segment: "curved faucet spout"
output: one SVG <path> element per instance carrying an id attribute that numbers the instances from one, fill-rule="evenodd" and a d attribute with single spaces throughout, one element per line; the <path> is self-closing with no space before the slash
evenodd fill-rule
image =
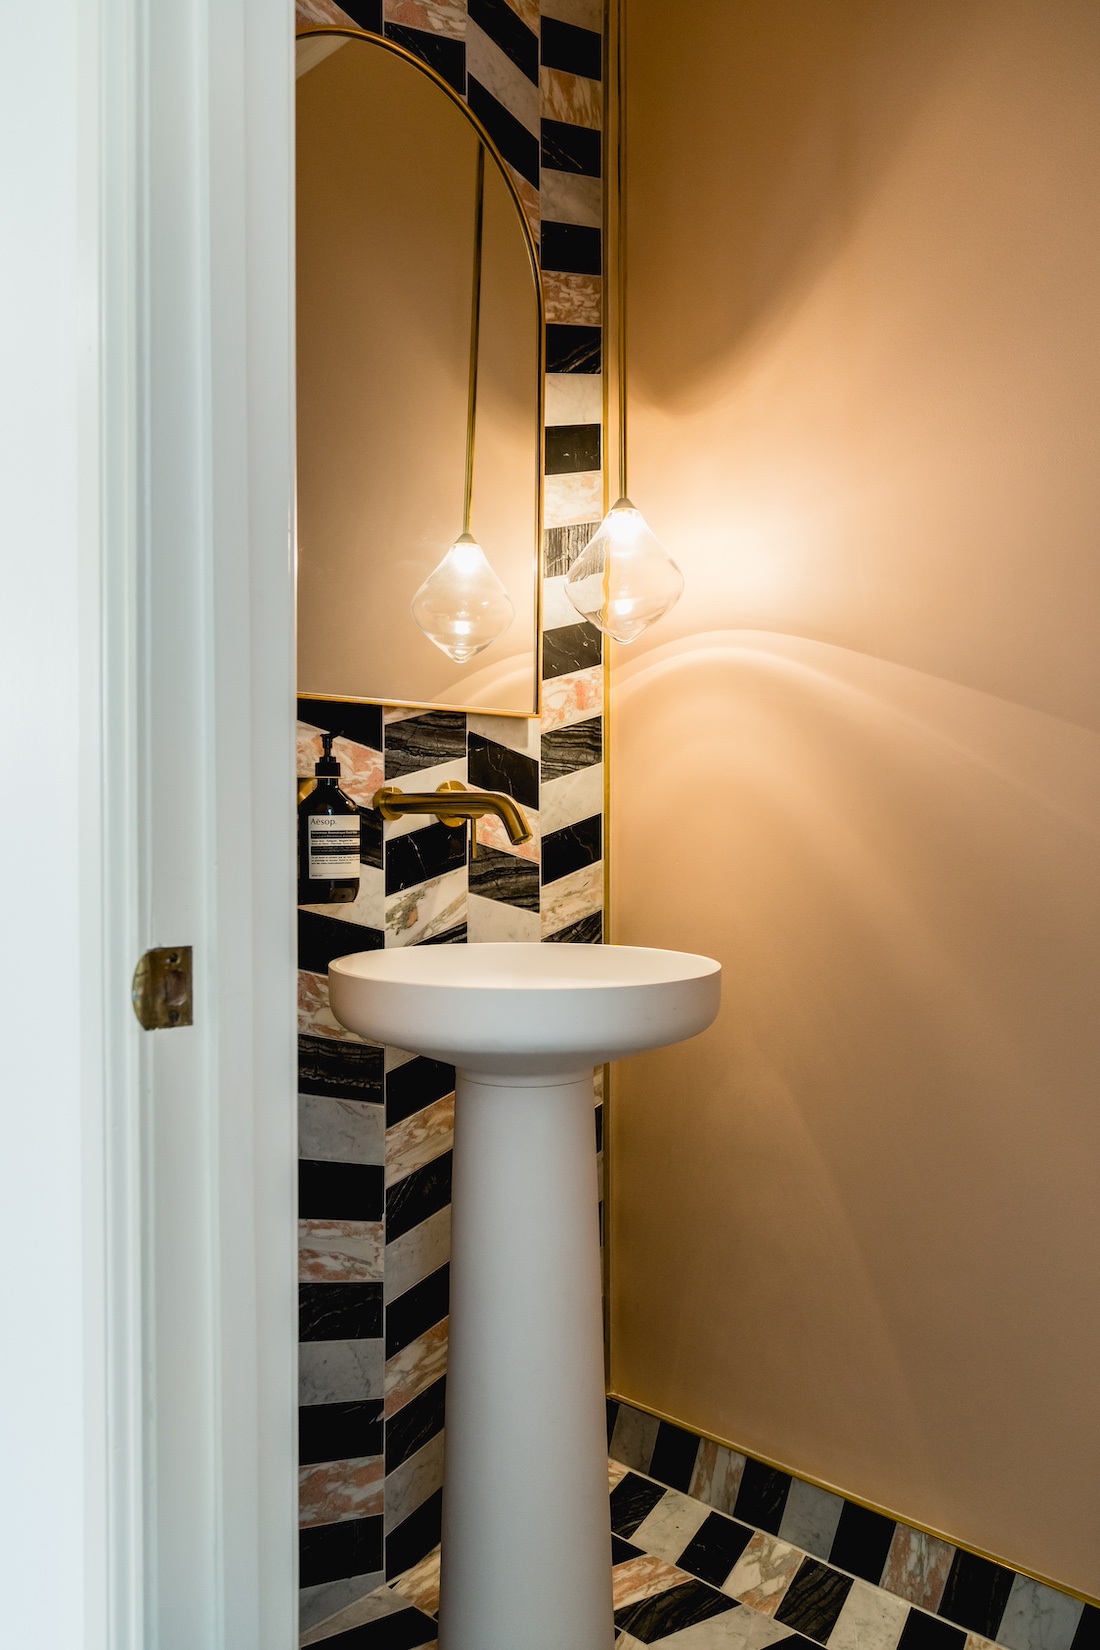
<path id="1" fill-rule="evenodd" d="M 404 792 L 397 786 L 384 786 L 374 794 L 372 805 L 384 819 L 391 820 L 410 814 L 435 814 L 442 823 L 453 826 L 491 814 L 500 819 L 512 843 L 517 845 L 531 839 L 532 833 L 522 811 L 510 797 L 503 793 L 468 789 L 456 781 L 448 781 L 433 792 Z"/>

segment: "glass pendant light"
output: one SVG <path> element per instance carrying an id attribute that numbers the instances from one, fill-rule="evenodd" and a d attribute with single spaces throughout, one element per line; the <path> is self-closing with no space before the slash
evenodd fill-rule
<path id="1" fill-rule="evenodd" d="M 470 347 L 463 531 L 411 601 L 411 615 L 424 634 L 455 662 L 463 664 L 503 635 L 514 619 L 515 609 L 506 589 L 471 532 L 479 341 L 484 201 L 485 147 L 478 141 L 475 205 L 474 258 Z"/>
<path id="2" fill-rule="evenodd" d="M 564 586 L 573 605 L 581 615 L 618 642 L 629 643 L 673 607 L 684 589 L 683 575 L 629 497 L 627 485 L 626 166 L 625 70 L 626 66 L 625 7 L 619 7 L 617 86 L 618 142 L 617 321 L 619 497 L 568 572 Z"/>

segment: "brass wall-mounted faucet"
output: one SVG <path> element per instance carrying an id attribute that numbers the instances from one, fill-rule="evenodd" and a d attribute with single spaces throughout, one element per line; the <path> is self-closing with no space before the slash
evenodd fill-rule
<path id="1" fill-rule="evenodd" d="M 435 814 L 444 825 L 459 826 L 467 820 L 471 822 L 472 853 L 476 855 L 475 820 L 487 814 L 496 815 L 503 824 L 511 842 L 518 845 L 531 839 L 532 833 L 522 811 L 512 799 L 503 793 L 467 789 L 461 782 L 452 780 L 442 783 L 435 792 L 404 792 L 397 786 L 384 786 L 374 794 L 372 806 L 388 821 L 410 814 Z"/>

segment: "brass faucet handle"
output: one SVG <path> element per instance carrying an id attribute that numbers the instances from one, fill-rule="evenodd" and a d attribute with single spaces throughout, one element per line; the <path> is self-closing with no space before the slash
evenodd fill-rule
<path id="1" fill-rule="evenodd" d="M 440 822 L 453 828 L 464 824 L 469 816 L 464 814 L 458 816 L 446 814 L 440 810 L 437 816 Z M 444 792 L 464 791 L 468 788 L 461 782 L 456 780 L 444 781 L 436 788 L 437 793 Z M 473 830 L 474 822 L 472 817 L 470 821 Z"/>

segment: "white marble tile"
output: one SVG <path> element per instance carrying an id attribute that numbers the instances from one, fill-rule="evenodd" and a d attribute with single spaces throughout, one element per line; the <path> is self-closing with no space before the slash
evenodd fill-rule
<path id="1" fill-rule="evenodd" d="M 384 1525 L 387 1534 L 415 1511 L 431 1495 L 442 1486 L 443 1476 L 444 1434 L 442 1431 L 386 1477 Z"/>
<path id="2" fill-rule="evenodd" d="M 693 1625 L 661 1640 L 662 1650 L 761 1650 L 792 1637 L 791 1629 L 748 1607 L 742 1607 Z"/>
<path id="3" fill-rule="evenodd" d="M 385 916 L 385 942 L 387 947 L 403 946 L 418 943 L 450 931 L 465 920 L 467 900 L 467 867 L 462 867 L 400 893 L 387 896 Z"/>
<path id="4" fill-rule="evenodd" d="M 469 20 L 466 29 L 466 70 L 488 91 L 533 135 L 541 138 L 540 115 L 540 87 L 530 80 L 477 24 Z"/>
<path id="5" fill-rule="evenodd" d="M 842 1497 L 798 1479 L 792 1479 L 779 1532 L 781 1538 L 819 1558 L 827 1561 L 844 1503 Z"/>
<path id="6" fill-rule="evenodd" d="M 454 1115 L 454 1094 L 449 1094 L 416 1111 L 387 1129 L 385 1141 L 385 1183 L 388 1188 L 451 1149 L 453 1145 Z"/>
<path id="7" fill-rule="evenodd" d="M 408 1051 L 401 1050 L 392 1046 L 384 1046 L 384 1070 L 387 1075 L 391 1072 L 408 1063 L 417 1056 Z"/>
<path id="8" fill-rule="evenodd" d="M 467 7 L 463 0 L 384 0 L 383 18 L 385 22 L 419 29 L 453 39 L 461 39 L 465 30 L 467 18 Z"/>
<path id="9" fill-rule="evenodd" d="M 609 1454 L 611 1458 L 642 1474 L 648 1474 L 659 1423 L 656 1418 L 625 1404 L 620 1404 L 609 1448 Z"/>
<path id="10" fill-rule="evenodd" d="M 765 1532 L 757 1532 L 751 1539 L 721 1590 L 764 1614 L 774 1615 L 802 1561 L 804 1555 L 797 1549 Z"/>
<path id="11" fill-rule="evenodd" d="M 604 507 L 603 474 L 599 470 L 546 476 L 544 492 L 544 524 L 546 528 L 602 519 Z"/>
<path id="12" fill-rule="evenodd" d="M 542 937 L 539 912 L 520 909 L 497 900 L 490 900 L 472 893 L 468 897 L 468 943 L 538 943 Z"/>
<path id="13" fill-rule="evenodd" d="M 384 876 L 381 868 L 361 864 L 359 872 L 359 890 L 355 900 L 346 904 L 309 904 L 299 908 L 345 922 L 352 928 L 356 926 L 366 926 L 377 930 L 382 928 L 384 919 Z M 349 949 L 355 949 L 354 934 L 349 934 Z"/>
<path id="14" fill-rule="evenodd" d="M 542 0 L 541 7 L 542 15 L 588 29 L 594 32 L 602 32 L 603 22 L 603 11 L 602 0 Z"/>
<path id="15" fill-rule="evenodd" d="M 449 1206 L 432 1215 L 385 1247 L 383 1278 L 384 1293 L 387 1303 L 397 1298 L 447 1262 L 450 1254 L 451 1211 Z"/>
<path id="16" fill-rule="evenodd" d="M 895 1650 L 909 1614 L 910 1606 L 906 1601 L 863 1580 L 855 1579 L 828 1639 L 829 1650 Z"/>
<path id="17" fill-rule="evenodd" d="M 565 574 L 544 580 L 543 591 L 543 630 L 551 630 L 577 624 L 582 621 L 582 616 L 571 600 L 566 589 L 567 577 Z"/>
<path id="18" fill-rule="evenodd" d="M 300 1282 L 378 1282 L 382 1276 L 383 1228 L 382 1222 L 330 1219 L 304 1219 L 298 1221 L 298 1261 Z"/>
<path id="19" fill-rule="evenodd" d="M 554 221 L 600 228 L 603 221 L 603 201 L 602 180 L 543 167 L 541 174 L 541 213 L 543 221 Z"/>
<path id="20" fill-rule="evenodd" d="M 653 1555 L 646 1554 L 613 1566 L 613 1601 L 616 1611 L 631 1604 L 654 1597 L 690 1580 L 688 1574 L 668 1562 Z"/>
<path id="21" fill-rule="evenodd" d="M 493 716 L 472 713 L 467 716 L 467 731 L 534 759 L 538 760 L 540 730 L 538 718 Z"/>
<path id="22" fill-rule="evenodd" d="M 567 373 L 550 373 L 545 376 L 545 421 L 548 426 L 594 423 L 603 422 L 603 380 L 601 374 Z"/>
<path id="23" fill-rule="evenodd" d="M 1069 1650 L 1083 1611 L 1082 1602 L 1026 1576 L 1017 1575 L 1013 1583 L 1003 1617 L 997 1633 L 997 1642 L 1011 1650 Z"/>
<path id="24" fill-rule="evenodd" d="M 464 785 L 468 783 L 467 760 L 463 757 L 400 776 L 392 781 L 388 781 L 404 792 L 434 792 L 445 782 L 457 780 Z M 407 815 L 394 820 L 383 820 L 383 841 L 388 842 L 404 834 L 439 823 L 434 815 Z"/>
<path id="25" fill-rule="evenodd" d="M 710 1508 L 677 1491 L 669 1489 L 630 1538 L 631 1543 L 646 1552 L 675 1564 L 707 1518 L 712 1515 Z"/>
<path id="26" fill-rule="evenodd" d="M 586 916 L 601 909 L 603 890 L 603 862 L 599 861 L 543 886 L 541 920 L 544 939 Z"/>
<path id="27" fill-rule="evenodd" d="M 327 975 L 315 974 L 305 970 L 298 970 L 298 1029 L 300 1034 L 330 1037 L 344 1041 L 370 1045 L 369 1041 L 345 1030 L 335 1018 L 329 1002 Z"/>
<path id="28" fill-rule="evenodd" d="M 449 1336 L 449 1318 L 443 1318 L 386 1362 L 384 1413 L 387 1419 L 400 1411 L 409 1402 L 441 1378 L 447 1371 Z"/>
<path id="29" fill-rule="evenodd" d="M 478 819 L 476 826 L 476 839 L 479 846 L 483 845 L 518 858 L 537 864 L 540 858 L 541 840 L 541 825 L 539 812 L 526 805 L 521 805 L 520 809 L 531 835 L 526 841 L 518 844 L 512 843 L 502 822 L 496 815 L 488 814 Z"/>
<path id="30" fill-rule="evenodd" d="M 304 1342 L 299 1345 L 299 1402 L 302 1406 L 383 1398 L 384 1342 L 379 1340 Z"/>
<path id="31" fill-rule="evenodd" d="M 548 732 L 600 713 L 603 708 L 603 671 L 599 665 L 584 670 L 545 680 L 543 686 L 542 731 Z"/>
<path id="32" fill-rule="evenodd" d="M 313 1160 L 380 1165 L 384 1162 L 385 1127 L 384 1108 L 381 1104 L 348 1100 L 331 1096 L 299 1095 L 298 1108 L 299 1157 Z"/>
<path id="33" fill-rule="evenodd" d="M 386 1587 L 384 1573 L 378 1572 L 319 1584 L 302 1590 L 299 1595 L 300 1646 L 310 1646 L 323 1640 L 404 1607 L 404 1600 L 395 1600 Z"/>
<path id="34" fill-rule="evenodd" d="M 298 80 L 326 58 L 348 43 L 346 38 L 328 36 L 300 39 L 296 42 L 295 63 L 295 75 Z M 310 5 L 299 0 L 298 15 L 300 24 L 320 20 L 306 15 L 310 11 L 338 11 L 340 8 Z M 326 16 L 323 21 L 343 21 L 342 16 L 338 19 Z"/>
<path id="35" fill-rule="evenodd" d="M 543 118 L 597 130 L 601 128 L 603 116 L 603 90 L 600 82 L 566 71 L 551 68 L 543 64 L 540 70 L 540 107 Z"/>
<path id="36" fill-rule="evenodd" d="M 394 1591 L 423 1612 L 433 1616 L 438 1613 L 440 1584 L 441 1549 L 436 1547 L 415 1565 L 396 1578 L 391 1584 Z"/>
<path id="37" fill-rule="evenodd" d="M 595 763 L 543 784 L 541 815 L 543 832 L 552 832 L 601 813 L 604 800 L 602 763 Z"/>

